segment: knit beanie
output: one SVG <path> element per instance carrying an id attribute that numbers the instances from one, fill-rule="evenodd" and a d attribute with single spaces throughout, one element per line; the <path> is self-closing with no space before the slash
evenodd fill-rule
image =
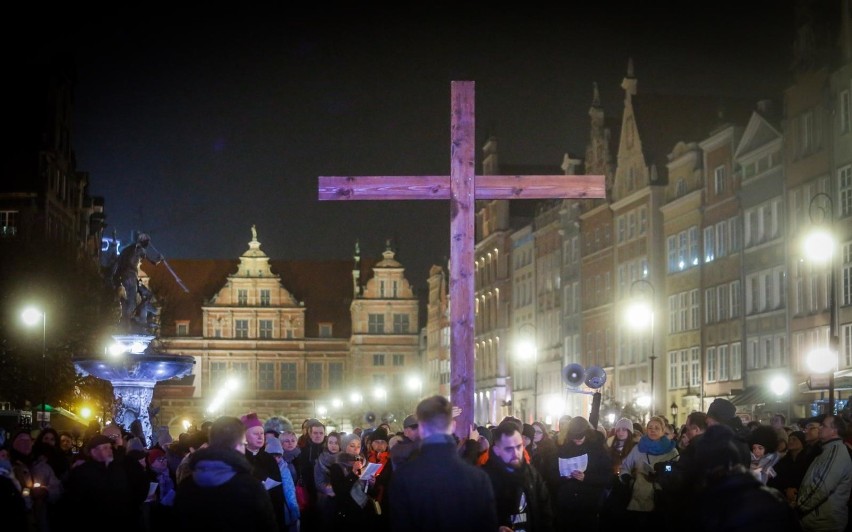
<path id="1" fill-rule="evenodd" d="M 622 417 L 618 420 L 614 426 L 614 430 L 625 429 L 631 434 L 633 433 L 633 423 L 630 419 Z"/>

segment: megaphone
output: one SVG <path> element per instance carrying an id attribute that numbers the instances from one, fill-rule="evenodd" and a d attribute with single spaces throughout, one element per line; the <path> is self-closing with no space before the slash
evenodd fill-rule
<path id="1" fill-rule="evenodd" d="M 395 419 L 395 415 L 391 412 L 386 412 L 382 414 L 381 418 L 382 422 L 387 423 L 393 423 Z"/>
<path id="2" fill-rule="evenodd" d="M 563 379 L 568 386 L 574 388 L 581 386 L 584 381 L 585 371 L 582 365 L 577 363 L 573 363 L 563 367 L 562 374 Z"/>
<path id="3" fill-rule="evenodd" d="M 366 412 L 364 416 L 364 420 L 366 423 L 371 425 L 375 423 L 376 419 L 376 417 L 375 413 L 374 413 L 370 411 Z"/>
<path id="4" fill-rule="evenodd" d="M 596 389 L 600 388 L 606 383 L 606 373 L 602 368 L 596 365 L 592 365 L 586 370 L 585 383 L 589 388 Z"/>

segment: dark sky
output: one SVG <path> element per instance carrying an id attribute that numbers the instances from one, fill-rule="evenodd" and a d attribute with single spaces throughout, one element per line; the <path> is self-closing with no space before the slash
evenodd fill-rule
<path id="1" fill-rule="evenodd" d="M 632 55 L 640 93 L 693 93 L 777 98 L 787 82 L 793 17 L 789 1 L 741 1 L 704 4 L 660 3 L 654 11 L 642 3 L 594 2 L 594 6 L 495 14 L 453 6 L 409 13 L 327 9 L 319 16 L 255 9 L 252 14 L 144 15 L 105 18 L 75 30 L 79 47 L 73 142 L 79 169 L 90 173 L 90 195 L 105 197 L 108 230 L 126 240 L 132 230 L 146 231 L 167 258 L 236 258 L 246 249 L 255 223 L 265 252 L 275 259 L 350 259 L 357 238 L 364 256 L 379 257 L 390 238 L 411 282 L 422 290 L 430 265 L 443 263 L 449 251 L 449 202 L 318 202 L 316 189 L 319 175 L 445 175 L 449 173 L 450 81 L 476 81 L 477 151 L 490 133 L 497 135 L 502 163 L 559 166 L 566 152 L 582 157 L 588 134 L 588 114 L 593 82 L 598 82 L 606 112 L 620 117 L 623 94 L 619 86 Z"/>

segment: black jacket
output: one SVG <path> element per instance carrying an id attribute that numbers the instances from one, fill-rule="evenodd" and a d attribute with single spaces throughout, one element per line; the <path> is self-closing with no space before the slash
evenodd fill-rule
<path id="1" fill-rule="evenodd" d="M 549 491 L 543 478 L 535 468 L 522 460 L 520 469 L 510 470 L 500 458 L 492 454 L 483 468 L 490 478 L 494 492 L 497 509 L 498 525 L 515 528 L 512 516 L 518 513 L 519 503 L 522 493 L 526 504 L 526 518 L 527 526 L 523 529 L 532 532 L 553 531 L 553 514 Z"/>
<path id="2" fill-rule="evenodd" d="M 421 442 L 420 455 L 402 464 L 390 483 L 391 531 L 437 531 L 494 532 L 498 529 L 493 489 L 488 475 L 479 467 L 466 463 L 459 455 L 454 437 L 448 435 L 433 435 Z"/>
<path id="3" fill-rule="evenodd" d="M 270 498 L 260 482 L 252 474 L 252 468 L 244 455 L 237 450 L 210 447 L 198 451 L 191 456 L 189 464 L 191 475 L 178 485 L 174 505 L 176 520 L 176 530 L 204 530 L 205 532 L 243 530 L 270 532 L 276 530 L 278 525 Z"/>

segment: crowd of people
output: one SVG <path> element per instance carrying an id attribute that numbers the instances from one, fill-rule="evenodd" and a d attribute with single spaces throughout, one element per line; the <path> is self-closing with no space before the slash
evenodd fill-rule
<path id="1" fill-rule="evenodd" d="M 755 421 L 744 424 L 730 401 L 716 398 L 706 412 L 691 412 L 679 428 L 662 416 L 652 416 L 643 423 L 622 417 L 608 430 L 581 416 L 562 416 L 554 428 L 508 416 L 495 425 L 469 427 L 464 438 L 458 438 L 451 402 L 439 395 L 423 399 L 395 432 L 388 424 L 345 432 L 328 431 L 319 419 L 306 419 L 298 429 L 285 416 L 262 419 L 252 411 L 239 417 L 221 416 L 172 439 L 167 430 L 160 430 L 149 443 L 137 427 L 94 426 L 77 450 L 73 436 L 47 427 L 40 430 L 17 429 L 0 446 L 0 513 L 4 530 L 50 532 L 73 524 L 96 530 L 118 528 L 135 532 L 179 530 L 229 531 L 246 529 L 295 532 L 353 529 L 380 531 L 542 531 L 603 532 L 635 528 L 712 531 L 847 531 L 852 483 L 852 433 L 843 414 L 825 414 L 788 423 L 782 414 L 775 414 L 768 425 Z"/>

